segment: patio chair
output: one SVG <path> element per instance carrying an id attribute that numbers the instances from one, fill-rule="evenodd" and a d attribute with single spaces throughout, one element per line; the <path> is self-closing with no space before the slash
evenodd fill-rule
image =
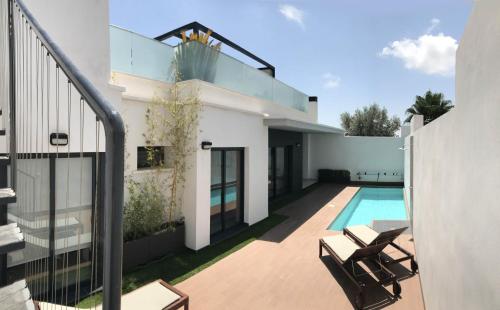
<path id="1" fill-rule="evenodd" d="M 348 277 L 356 287 L 358 291 L 355 302 L 357 308 L 360 309 L 364 307 L 365 291 L 368 288 L 366 284 L 360 280 L 360 276 L 368 274 L 367 272 L 356 273 L 355 266 L 361 261 L 369 262 L 374 264 L 381 269 L 377 271 L 387 276 L 375 279 L 380 286 L 392 282 L 392 288 L 395 296 L 399 297 L 401 293 L 401 287 L 394 274 L 381 263 L 379 259 L 380 253 L 389 243 L 381 243 L 376 245 L 368 246 L 362 248 L 355 243 L 346 236 L 341 234 L 337 235 L 324 237 L 319 240 L 319 257 L 322 258 L 322 250 L 325 249 L 333 260 Z"/>
<path id="2" fill-rule="evenodd" d="M 147 310 L 152 309 L 173 310 L 183 308 L 184 310 L 188 310 L 189 306 L 189 297 L 184 293 L 162 280 L 157 280 L 122 296 L 121 309 L 126 310 L 138 309 Z"/>
<path id="3" fill-rule="evenodd" d="M 343 233 L 348 236 L 361 246 L 364 247 L 388 242 L 392 246 L 404 254 L 403 257 L 396 259 L 389 259 L 384 261 L 385 266 L 395 264 L 407 260 L 411 260 L 411 270 L 414 275 L 418 270 L 418 265 L 414 259 L 414 255 L 407 250 L 401 247 L 394 242 L 408 227 L 396 228 L 379 233 L 366 225 L 357 225 L 344 228 Z"/>

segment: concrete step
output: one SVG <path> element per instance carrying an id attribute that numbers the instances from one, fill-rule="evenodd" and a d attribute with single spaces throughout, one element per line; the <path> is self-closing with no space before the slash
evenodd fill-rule
<path id="1" fill-rule="evenodd" d="M 10 188 L 0 188 L 0 206 L 9 204 L 10 203 L 15 203 L 16 201 L 16 194 L 14 190 Z"/>
<path id="2" fill-rule="evenodd" d="M 0 254 L 4 254 L 22 249 L 25 247 L 25 243 L 23 234 L 22 234 L 20 229 L 16 223 L 12 223 L 14 224 L 9 224 L 0 226 Z"/>
<path id="3" fill-rule="evenodd" d="M 36 308 L 31 296 L 30 292 L 28 288 L 25 280 L 21 280 L 0 288 L 0 304 L 2 309 L 31 310 L 35 310 Z"/>

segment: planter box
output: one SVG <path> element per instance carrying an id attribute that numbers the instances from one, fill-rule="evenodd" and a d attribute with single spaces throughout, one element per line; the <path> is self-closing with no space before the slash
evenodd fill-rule
<path id="1" fill-rule="evenodd" d="M 131 270 L 138 266 L 143 265 L 167 255 L 175 254 L 185 248 L 185 227 L 183 224 L 177 226 L 175 231 L 165 231 L 136 240 L 125 242 L 123 246 L 123 271 L 126 272 Z"/>

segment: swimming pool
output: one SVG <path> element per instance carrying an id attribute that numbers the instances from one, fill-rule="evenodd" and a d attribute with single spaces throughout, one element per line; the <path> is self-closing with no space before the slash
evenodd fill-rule
<path id="1" fill-rule="evenodd" d="M 355 195 L 341 212 L 328 227 L 329 230 L 333 230 L 340 231 L 347 226 L 366 224 L 371 225 L 373 220 L 407 220 L 407 215 L 404 200 L 402 188 L 362 187 Z"/>

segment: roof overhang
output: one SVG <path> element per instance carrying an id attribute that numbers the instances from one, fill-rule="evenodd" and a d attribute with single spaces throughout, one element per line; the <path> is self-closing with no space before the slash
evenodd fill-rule
<path id="1" fill-rule="evenodd" d="M 269 118 L 264 120 L 264 124 L 270 128 L 275 129 L 290 131 L 306 133 L 322 133 L 343 134 L 346 132 L 342 129 L 325 125 L 294 120 L 288 119 L 275 119 Z"/>

